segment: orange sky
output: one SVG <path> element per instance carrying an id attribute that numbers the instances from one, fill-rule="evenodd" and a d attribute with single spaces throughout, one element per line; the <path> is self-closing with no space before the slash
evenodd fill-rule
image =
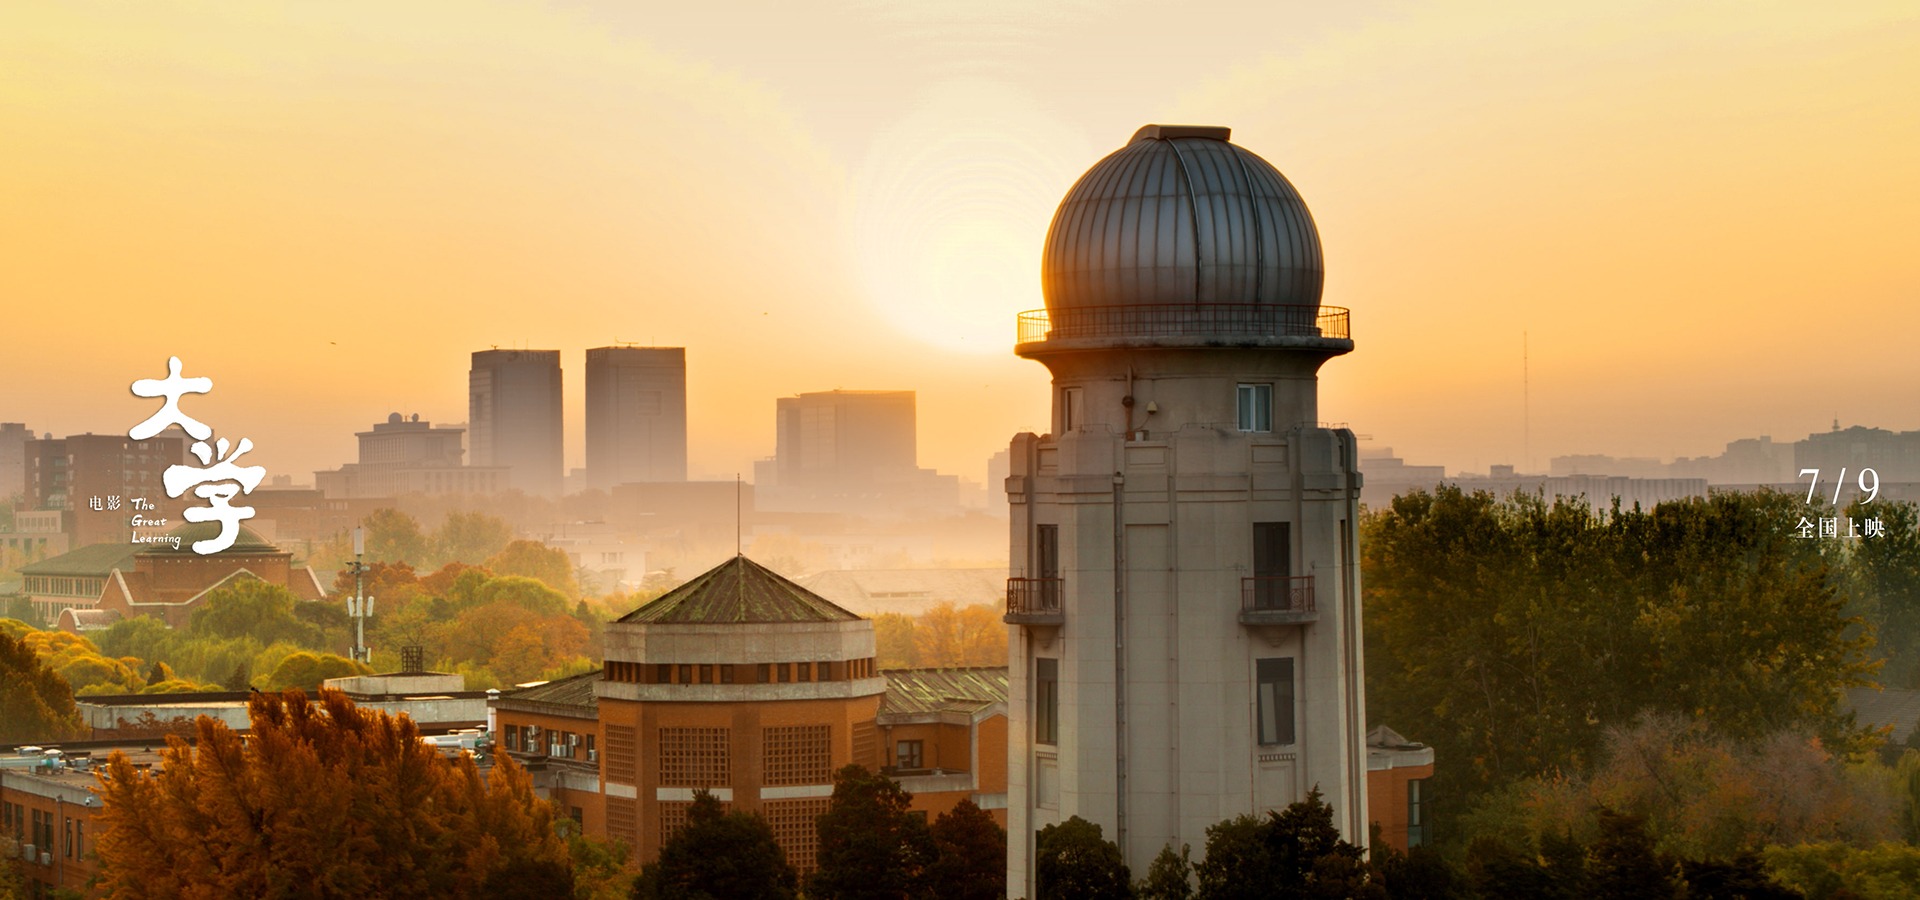
<path id="1" fill-rule="evenodd" d="M 726 477 L 772 452 L 775 397 L 833 387 L 919 390 L 921 463 L 974 478 L 1013 432 L 1045 423 L 1045 371 L 1010 354 L 1015 312 L 1038 306 L 1038 253 L 1052 209 L 1078 174 L 1148 121 L 1221 124 L 1290 176 L 1317 217 L 1328 259 L 1327 302 L 1352 308 L 1356 351 L 1323 371 L 1322 413 L 1419 462 L 1461 469 L 1522 460 L 1521 341 L 1531 343 L 1531 465 L 1561 454 L 1702 455 L 1758 433 L 1790 441 L 1841 422 L 1920 429 L 1920 101 L 1920 8 L 1906 2 L 1827 9 L 1782 2 L 1395 5 L 950 2 L 771 4 L 716 11 L 623 3 L 512 4 L 466 1 L 413 4 L 26 3 L 0 6 L 0 419 L 55 433 L 124 431 L 152 411 L 126 389 L 177 354 L 216 388 L 186 408 L 227 435 L 255 440 L 254 461 L 303 481 L 353 455 L 353 434 L 399 409 L 440 423 L 465 420 L 467 354 L 495 345 L 564 350 L 571 465 L 580 465 L 584 348 L 625 341 L 688 347 L 692 471 Z"/>

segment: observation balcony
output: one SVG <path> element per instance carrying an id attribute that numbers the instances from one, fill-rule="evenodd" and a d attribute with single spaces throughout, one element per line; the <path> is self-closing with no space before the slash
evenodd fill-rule
<path id="1" fill-rule="evenodd" d="M 1063 594 L 1063 579 L 1058 577 L 1028 578 L 1017 577 L 1007 579 L 1007 610 L 1003 621 L 1009 624 L 1059 626 L 1065 622 L 1061 603 Z"/>
<path id="2" fill-rule="evenodd" d="M 1314 595 L 1314 575 L 1301 576 L 1255 576 L 1242 578 L 1242 604 L 1238 619 L 1242 625 L 1290 625 L 1311 623 L 1318 619 Z"/>
<path id="3" fill-rule="evenodd" d="M 1017 320 L 1016 354 L 1053 349 L 1081 349 L 1114 346 L 1177 347 L 1291 347 L 1341 353 L 1352 350 L 1349 309 L 1329 306 L 1206 303 L 1180 303 L 1070 307 L 1058 310 L 1039 309 L 1019 313 Z"/>

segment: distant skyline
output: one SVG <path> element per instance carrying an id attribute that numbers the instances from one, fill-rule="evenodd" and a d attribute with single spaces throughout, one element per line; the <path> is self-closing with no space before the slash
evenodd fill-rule
<path id="1" fill-rule="evenodd" d="M 252 438 L 254 462 L 301 482 L 354 457 L 354 435 L 396 411 L 448 425 L 466 419 L 469 354 L 492 347 L 560 350 L 566 377 L 566 466 L 584 465 L 584 350 L 620 342 L 686 347 L 690 475 L 728 476 L 773 453 L 776 398 L 837 388 L 917 391 L 920 464 L 975 479 L 1015 431 L 1046 427 L 1046 371 L 1011 354 L 1015 313 L 1040 306 L 1038 256 L 1052 210 L 1076 177 L 1146 122 L 1218 123 L 1289 176 L 1314 213 L 1326 252 L 1328 304 L 1351 308 L 1356 351 L 1322 369 L 1321 412 L 1416 463 L 1477 472 L 1496 462 L 1542 472 L 1557 455 L 1702 456 L 1759 434 L 1790 442 L 1841 424 L 1920 430 L 1919 255 L 1920 147 L 1920 10 L 1909 4 L 1487 4 L 1475 6 L 1086 3 L 1043 7 L 997 0 L 747 6 L 718 9 L 591 2 L 533 8 L 494 2 L 248 6 L 62 4 L 0 8 L 0 202 L 1 418 L 54 434 L 122 432 L 152 411 L 127 385 L 164 374 L 169 354 L 216 386 L 186 403 L 224 436 Z M 1528 347 L 1530 417 L 1522 408 L 1522 340 Z"/>

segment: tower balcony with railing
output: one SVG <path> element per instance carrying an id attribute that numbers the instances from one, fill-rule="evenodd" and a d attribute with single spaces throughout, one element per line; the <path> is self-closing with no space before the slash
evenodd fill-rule
<path id="1" fill-rule="evenodd" d="M 1300 576 L 1251 576 L 1242 578 L 1242 594 L 1239 621 L 1244 625 L 1293 625 L 1310 623 L 1318 620 L 1314 594 L 1314 575 Z"/>
<path id="2" fill-rule="evenodd" d="M 1063 579 L 1059 577 L 1014 577 L 1007 580 L 1007 609 L 1003 620 L 1008 624 L 1058 626 L 1064 623 L 1062 600 L 1064 592 Z"/>

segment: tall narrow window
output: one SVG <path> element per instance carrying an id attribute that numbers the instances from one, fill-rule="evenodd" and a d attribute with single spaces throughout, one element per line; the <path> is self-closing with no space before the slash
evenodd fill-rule
<path id="1" fill-rule="evenodd" d="M 1427 839 L 1424 810 L 1424 779 L 1413 779 L 1408 781 L 1408 848 L 1421 846 L 1427 843 Z"/>
<path id="2" fill-rule="evenodd" d="M 1063 434 L 1074 431 L 1084 425 L 1084 394 L 1082 388 L 1067 388 L 1062 390 L 1061 419 L 1061 430 Z"/>
<path id="3" fill-rule="evenodd" d="M 1295 743 L 1294 708 L 1294 661 L 1291 657 L 1256 660 L 1256 697 L 1258 712 L 1258 738 L 1261 745 L 1282 745 Z"/>
<path id="4" fill-rule="evenodd" d="M 1239 384 L 1238 389 L 1238 429 L 1243 432 L 1258 432 L 1263 433 L 1272 431 L 1272 384 Z"/>
<path id="5" fill-rule="evenodd" d="M 1058 660 L 1049 658 L 1035 658 L 1036 665 L 1034 726 L 1035 742 L 1041 744 L 1056 745 L 1058 741 Z"/>
<path id="6" fill-rule="evenodd" d="M 1255 610 L 1291 609 L 1289 599 L 1291 553 L 1290 524 L 1285 522 L 1253 523 L 1253 565 Z"/>
<path id="7" fill-rule="evenodd" d="M 1038 593 L 1028 601 L 1036 604 L 1036 610 L 1058 611 L 1060 607 L 1060 571 L 1058 526 L 1053 524 L 1036 525 L 1034 557 L 1035 576 L 1041 580 L 1038 584 Z"/>

